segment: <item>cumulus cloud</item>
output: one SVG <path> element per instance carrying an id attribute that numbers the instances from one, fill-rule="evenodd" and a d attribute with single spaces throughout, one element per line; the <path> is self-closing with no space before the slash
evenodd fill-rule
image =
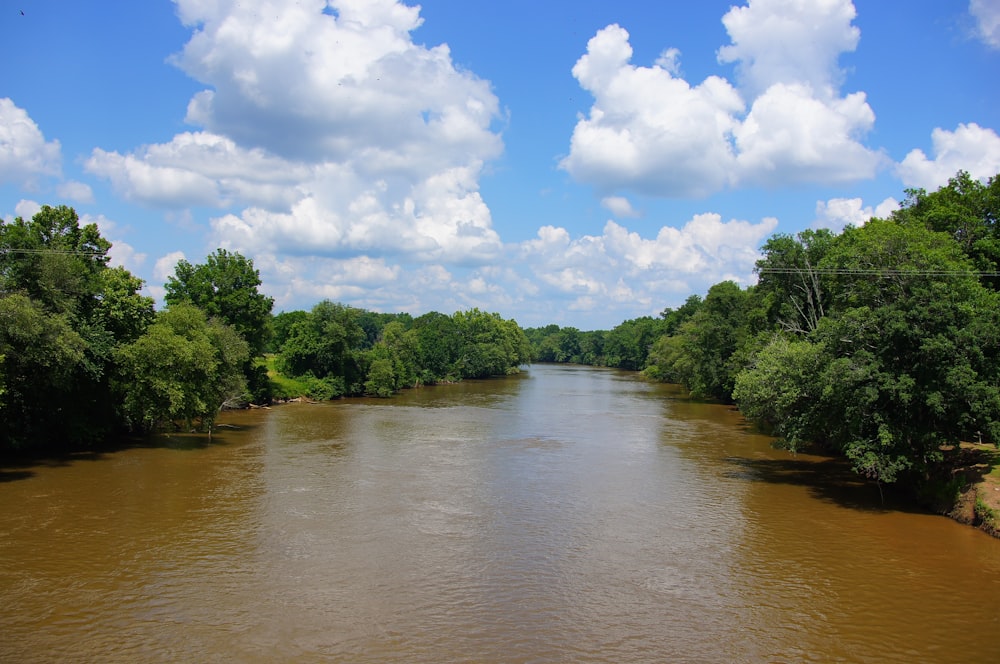
<path id="1" fill-rule="evenodd" d="M 943 185 L 960 170 L 965 170 L 974 178 L 983 180 L 1000 172 L 1000 138 L 994 130 L 971 123 L 959 125 L 954 132 L 938 128 L 934 129 L 931 136 L 933 160 L 920 149 L 913 149 L 897 167 L 897 173 L 906 186 L 934 190 Z"/>
<path id="2" fill-rule="evenodd" d="M 407 255 L 414 261 L 460 260 L 475 264 L 495 257 L 501 245 L 478 187 L 484 164 L 502 153 L 502 140 L 491 124 L 500 117 L 499 103 L 487 82 L 453 65 L 447 45 L 428 47 L 414 43 L 410 33 L 421 24 L 419 9 L 391 0 L 306 0 L 293 4 L 261 0 L 220 0 L 210 3 L 176 0 L 179 17 L 194 33 L 172 62 L 207 87 L 189 101 L 187 120 L 202 130 L 177 135 L 168 143 L 146 146 L 126 154 L 95 149 L 86 164 L 87 171 L 108 179 L 124 198 L 171 209 L 205 205 L 223 210 L 212 222 L 214 243 L 250 253 L 276 248 L 291 254 L 346 257 L 374 253 Z"/>
<path id="3" fill-rule="evenodd" d="M 899 208 L 899 202 L 890 196 L 874 207 L 864 206 L 862 198 L 836 198 L 825 201 L 817 201 L 815 210 L 816 218 L 812 225 L 813 228 L 825 228 L 838 232 L 842 231 L 847 225 L 861 226 L 874 217 L 884 219 L 889 217 L 891 213 Z"/>
<path id="4" fill-rule="evenodd" d="M 500 141 L 488 128 L 499 109 L 488 83 L 454 67 L 446 44 L 430 48 L 412 43 L 410 33 L 422 24 L 418 7 L 409 7 L 393 0 L 332 0 L 329 13 L 323 0 L 310 0 L 293 4 L 270 0 L 222 1 L 209 4 L 195 0 L 177 0 L 181 20 L 197 31 L 174 61 L 188 74 L 212 87 L 193 97 L 187 113 L 190 121 L 245 145 L 259 146 L 284 157 L 344 160 L 361 153 L 386 165 L 404 157 L 401 168 L 437 168 L 461 159 L 463 153 L 497 152 Z"/>
<path id="5" fill-rule="evenodd" d="M 90 186 L 84 183 L 76 181 L 66 181 L 57 185 L 57 194 L 61 197 L 66 198 L 79 203 L 93 203 L 94 199 L 92 190 Z"/>
<path id="6" fill-rule="evenodd" d="M 1000 49 L 1000 4 L 995 0 L 970 0 L 969 10 L 976 22 L 976 28 L 977 36 L 987 45 L 995 49 Z"/>
<path id="7" fill-rule="evenodd" d="M 59 141 L 46 141 L 41 131 L 25 110 L 17 106 L 8 98 L 0 98 L 0 183 L 12 183 L 31 188 L 39 176 L 53 176 L 58 177 L 61 173 L 61 147 Z"/>
<path id="8" fill-rule="evenodd" d="M 517 246 L 518 258 L 531 269 L 531 277 L 546 289 L 546 298 L 563 299 L 568 310 L 589 312 L 598 317 L 631 317 L 653 313 L 663 308 L 672 296 L 682 299 L 693 292 L 705 292 L 712 283 L 729 278 L 745 283 L 751 282 L 754 263 L 760 257 L 756 248 L 777 226 L 777 219 L 767 218 L 755 224 L 740 220 L 723 221 L 716 213 L 694 215 L 680 229 L 663 225 L 654 238 L 646 238 L 613 221 L 607 222 L 600 236 L 587 235 L 574 239 L 564 227 L 543 226 L 534 238 Z M 546 312 L 540 312 L 540 319 L 545 321 Z"/>
<path id="9" fill-rule="evenodd" d="M 407 311 L 416 315 L 432 311 L 450 312 L 475 307 L 493 311 L 517 311 L 521 325 L 572 324 L 584 316 L 594 328 L 610 328 L 626 319 L 659 313 L 664 307 L 678 305 L 692 293 L 704 293 L 719 280 L 732 279 L 745 285 L 754 282 L 753 267 L 760 254 L 755 248 L 776 229 L 777 221 L 769 217 L 756 223 L 740 220 L 725 220 L 715 213 L 695 215 L 677 228 L 665 225 L 649 237 L 615 221 L 608 221 L 600 234 L 573 236 L 565 227 L 542 226 L 532 240 L 502 246 L 498 259 L 488 264 L 461 264 L 453 262 L 411 262 L 411 256 L 289 255 L 277 246 L 254 253 L 254 261 L 278 310 L 308 307 L 324 297 L 377 311 Z"/>
<path id="10" fill-rule="evenodd" d="M 21 199 L 15 206 L 15 216 L 20 217 L 26 220 L 30 219 L 41 210 L 42 205 L 36 201 L 28 199 Z"/>
<path id="11" fill-rule="evenodd" d="M 825 93 L 833 86 L 839 85 L 842 72 L 838 69 L 837 60 L 842 53 L 854 51 L 860 39 L 860 30 L 852 24 L 857 12 L 850 0 L 750 0 L 746 6 L 730 8 L 722 20 L 733 43 L 719 49 L 718 60 L 724 63 L 734 63 L 741 85 L 756 97 L 773 85 L 781 83 L 797 83 Z"/>
<path id="12" fill-rule="evenodd" d="M 735 63 L 739 87 L 715 75 L 694 86 L 679 77 L 679 52 L 669 49 L 650 67 L 633 65 L 628 32 L 619 25 L 610 25 L 597 32 L 572 70 L 580 85 L 595 97 L 589 114 L 578 121 L 571 138 L 570 152 L 560 165 L 575 178 L 603 190 L 624 189 L 665 197 L 700 197 L 725 189 L 757 184 L 773 185 L 799 182 L 840 183 L 873 177 L 885 158 L 862 143 L 876 120 L 863 91 L 840 96 L 839 88 L 843 73 L 836 62 L 840 54 L 855 49 L 860 33 L 852 23 L 856 12 L 850 0 L 751 0 L 745 7 L 733 7 L 722 19 L 733 43 L 719 50 L 720 63 Z"/>
<path id="13" fill-rule="evenodd" d="M 126 155 L 95 148 L 85 164 L 87 172 L 109 179 L 116 192 L 128 199 L 149 205 L 175 208 L 191 206 L 222 207 L 236 202 L 274 208 L 286 207 L 294 201 L 297 183 L 310 175 L 310 167 L 273 156 L 260 148 L 243 149 L 229 138 L 206 132 L 187 132 L 175 136 L 170 143 L 146 146 Z"/>
<path id="14" fill-rule="evenodd" d="M 587 53 L 578 60 L 572 71 L 583 88 L 591 92 L 595 100 L 588 117 L 579 120 L 573 132 L 569 155 L 560 163 L 573 177 L 604 189 L 626 188 L 654 195 L 706 195 L 727 185 L 734 163 L 731 135 L 736 126 L 735 115 L 743 110 L 743 102 L 733 87 L 722 78 L 712 77 L 693 87 L 660 65 L 640 67 L 631 64 L 632 51 L 627 30 L 617 25 L 611 25 L 599 31 L 588 43 Z"/>
<path id="15" fill-rule="evenodd" d="M 601 206 L 608 210 L 618 217 L 636 217 L 640 216 L 639 212 L 634 209 L 631 203 L 627 198 L 619 196 L 611 196 L 601 199 Z"/>

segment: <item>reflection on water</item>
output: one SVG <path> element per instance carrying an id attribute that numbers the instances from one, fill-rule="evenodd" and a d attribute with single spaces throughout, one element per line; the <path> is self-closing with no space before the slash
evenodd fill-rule
<path id="1" fill-rule="evenodd" d="M 391 400 L 355 400 L 231 414 L 211 445 L 174 437 L 159 446 L 110 453 L 60 464 L 0 469 L 0 661 L 161 661 L 526 662 L 991 661 L 1000 642 L 1000 542 L 945 519 L 881 507 L 876 489 L 859 483 L 835 461 L 773 450 L 768 439 L 749 432 L 732 409 L 687 401 L 672 388 L 645 384 L 626 373 L 577 367 L 535 366 L 519 377 L 410 391 Z"/>

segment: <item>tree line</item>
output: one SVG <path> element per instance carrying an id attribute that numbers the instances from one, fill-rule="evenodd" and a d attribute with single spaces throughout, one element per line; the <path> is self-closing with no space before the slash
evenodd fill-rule
<path id="1" fill-rule="evenodd" d="M 84 448 L 125 432 L 147 432 L 166 427 L 210 429 L 220 408 L 267 402 L 287 395 L 288 386 L 318 400 L 350 395 L 388 396 L 404 387 L 513 373 L 530 360 L 530 344 L 517 322 L 475 309 L 449 315 L 430 313 L 414 318 L 407 314 L 378 314 L 324 300 L 309 310 L 272 315 L 273 299 L 260 292 L 261 279 L 251 260 L 220 248 L 200 265 L 181 260 L 165 286 L 165 308 L 156 311 L 153 299 L 141 293 L 145 283 L 121 267 L 109 266 L 110 244 L 93 224 L 82 226 L 73 208 L 45 206 L 29 220 L 0 221 L 0 450 Z M 275 379 L 264 356 L 287 378 L 285 383 Z"/>
<path id="2" fill-rule="evenodd" d="M 651 379 L 682 384 L 695 396 L 735 404 L 747 419 L 779 437 L 789 449 L 816 443 L 849 459 L 857 472 L 882 483 L 903 480 L 918 485 L 948 463 L 962 441 L 1000 444 L 1000 175 L 983 184 L 961 171 L 936 193 L 913 188 L 895 213 L 836 234 L 826 230 L 806 230 L 794 236 L 778 234 L 768 240 L 756 265 L 758 284 L 744 289 L 729 280 L 712 286 L 705 297 L 692 296 L 678 309 L 666 309 L 658 320 L 630 320 L 610 332 L 586 332 L 554 326 L 526 331 L 539 359 L 641 369 Z M 653 330 L 653 342 L 638 330 Z M 616 339 L 609 353 L 607 339 Z"/>

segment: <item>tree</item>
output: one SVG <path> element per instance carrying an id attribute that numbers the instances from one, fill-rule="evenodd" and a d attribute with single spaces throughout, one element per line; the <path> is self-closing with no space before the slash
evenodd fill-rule
<path id="1" fill-rule="evenodd" d="M 0 402 L 0 429 L 4 433 L 0 445 L 73 447 L 90 444 L 107 436 L 117 425 L 114 400 L 110 385 L 114 347 L 138 337 L 152 318 L 153 299 L 138 294 L 144 283 L 120 267 L 109 268 L 107 253 L 111 246 L 94 224 L 82 226 L 73 208 L 44 206 L 29 222 L 19 217 L 9 224 L 0 220 L 0 298 L 3 302 L 0 318 L 0 355 L 5 356 L 0 368 L 5 394 Z"/>
<path id="2" fill-rule="evenodd" d="M 824 344 L 797 337 L 790 338 L 787 334 L 776 333 L 762 349 L 753 355 L 750 365 L 738 373 L 734 381 L 733 400 L 746 418 L 759 424 L 783 440 L 786 447 L 793 450 L 807 442 L 823 442 L 824 421 L 821 401 L 825 387 L 821 378 L 831 359 Z"/>
<path id="3" fill-rule="evenodd" d="M 282 370 L 293 376 L 311 375 L 318 379 L 330 379 L 331 396 L 341 396 L 345 394 L 357 394 L 362 392 L 364 375 L 360 363 L 360 350 L 367 337 L 359 322 L 361 310 L 324 300 L 313 307 L 309 315 L 291 325 L 285 342 L 280 349 Z"/>
<path id="4" fill-rule="evenodd" d="M 835 241 L 835 237 L 828 229 L 803 231 L 794 238 L 787 235 L 775 235 L 767 241 L 762 249 L 764 257 L 755 264 L 760 279 L 754 291 L 754 299 L 764 311 L 766 323 L 779 326 L 783 330 L 797 334 L 806 334 L 816 329 L 829 304 L 829 290 L 824 286 L 825 278 L 818 268 L 824 256 Z"/>
<path id="5" fill-rule="evenodd" d="M 10 294 L 0 297 L 0 354 L 3 358 L 0 370 L 4 392 L 0 397 L 0 438 L 8 448 L 24 448 L 43 445 L 71 432 L 71 424 L 62 412 L 76 396 L 77 376 L 85 371 L 87 342 L 73 327 L 67 314 L 52 314 L 40 303 L 22 294 Z"/>
<path id="6" fill-rule="evenodd" d="M 903 471 L 922 473 L 941 460 L 944 446 L 971 439 L 1000 440 L 1000 295 L 983 287 L 960 247 L 947 235 L 918 226 L 877 220 L 845 233 L 823 262 L 841 272 L 834 301 L 838 311 L 817 329 L 816 338 L 827 346 L 833 356 L 825 376 L 829 417 L 825 423 L 837 447 L 851 459 L 859 471 L 890 482 Z"/>
<path id="7" fill-rule="evenodd" d="M 747 338 L 746 317 L 748 294 L 732 281 L 726 281 L 712 286 L 698 310 L 680 327 L 677 335 L 656 347 L 657 358 L 665 363 L 659 367 L 660 374 L 681 382 L 696 396 L 730 401 L 736 374 L 740 368 L 732 359 Z"/>
<path id="8" fill-rule="evenodd" d="M 663 324 L 663 319 L 656 319 L 647 316 L 631 320 L 626 320 L 607 333 L 604 340 L 605 363 L 609 366 L 636 371 L 644 369 L 647 365 L 650 351 L 656 339 L 662 334 Z"/>
<path id="9" fill-rule="evenodd" d="M 232 253 L 220 248 L 215 253 L 208 256 L 204 264 L 194 265 L 185 260 L 179 261 L 175 269 L 175 274 L 169 278 L 166 287 L 165 302 L 169 305 L 188 302 L 200 308 L 210 317 L 216 317 L 234 328 L 247 342 L 254 357 L 263 353 L 271 333 L 270 323 L 273 299 L 258 292 L 261 282 L 258 270 L 254 268 L 253 261 L 236 252 Z"/>
<path id="10" fill-rule="evenodd" d="M 900 209 L 893 213 L 893 220 L 905 225 L 915 224 L 949 235 L 972 261 L 976 269 L 983 272 L 994 273 L 1000 271 L 1000 174 L 990 177 L 985 184 L 972 178 L 967 171 L 959 171 L 945 186 L 930 194 L 922 189 L 908 189 L 906 198 Z M 1000 288 L 1000 276 L 986 276 L 983 282 L 996 290 Z"/>
<path id="11" fill-rule="evenodd" d="M 118 378 L 116 386 L 121 398 L 121 407 L 127 423 L 135 430 L 150 431 L 170 423 L 183 422 L 189 430 L 197 419 L 201 428 L 211 428 L 217 413 L 227 401 L 241 398 L 245 388 L 242 368 L 249 355 L 249 347 L 238 332 L 218 319 L 208 319 L 200 309 L 188 303 L 179 303 L 158 314 L 154 323 L 136 340 L 117 349 Z"/>
<path id="12" fill-rule="evenodd" d="M 421 381 L 428 384 L 444 380 L 456 380 L 462 376 L 452 373 L 462 351 L 463 342 L 462 333 L 456 321 L 451 317 L 438 312 L 430 312 L 414 319 L 412 328 L 415 333 L 419 350 L 419 364 L 421 371 Z"/>

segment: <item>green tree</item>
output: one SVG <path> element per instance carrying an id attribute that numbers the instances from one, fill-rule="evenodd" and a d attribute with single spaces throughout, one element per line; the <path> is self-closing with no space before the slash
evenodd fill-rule
<path id="1" fill-rule="evenodd" d="M 919 226 L 874 220 L 863 227 L 846 231 L 824 262 L 840 271 L 834 301 L 838 311 L 817 330 L 816 338 L 826 344 L 833 358 L 825 378 L 830 419 L 825 423 L 836 444 L 852 460 L 859 471 L 890 482 L 904 471 L 925 472 L 942 458 L 942 446 L 980 437 L 996 443 L 1000 438 L 1000 305 L 997 292 L 985 289 L 958 245 L 948 236 Z"/>
<path id="2" fill-rule="evenodd" d="M 414 319 L 412 328 L 415 334 L 419 353 L 419 363 L 422 382 L 429 384 L 445 380 L 457 380 L 462 376 L 452 373 L 462 351 L 463 343 L 462 333 L 453 317 L 437 312 L 430 312 Z"/>
<path id="3" fill-rule="evenodd" d="M 826 345 L 797 337 L 791 338 L 786 334 L 776 333 L 762 349 L 753 355 L 749 366 L 738 373 L 734 381 L 733 400 L 746 418 L 759 424 L 783 440 L 787 447 L 794 450 L 806 442 L 826 442 L 823 434 L 825 422 L 822 400 L 826 385 L 821 379 L 832 359 L 826 351 Z"/>
<path id="4" fill-rule="evenodd" d="M 148 431 L 173 423 L 183 422 L 188 429 L 197 421 L 200 427 L 210 429 L 218 412 L 228 401 L 241 398 L 245 390 L 243 366 L 249 356 L 248 345 L 237 331 L 216 318 L 207 319 L 202 310 L 188 303 L 179 303 L 158 314 L 154 323 L 134 342 L 119 347 L 116 352 L 119 373 L 116 387 L 120 395 L 123 414 L 132 429 Z"/>
<path id="5" fill-rule="evenodd" d="M 903 224 L 916 224 L 949 235 L 972 261 L 977 270 L 989 273 L 1000 272 L 1000 174 L 990 177 L 985 184 L 972 178 L 968 172 L 960 171 L 945 186 L 930 194 L 922 189 L 910 189 L 906 191 L 907 196 L 899 210 L 893 213 L 893 220 Z M 1000 289 L 1000 277 L 986 276 L 983 282 L 995 289 Z"/>
<path id="6" fill-rule="evenodd" d="M 234 328 L 247 342 L 253 355 L 260 355 L 266 347 L 271 333 L 271 313 L 274 300 L 258 291 L 261 282 L 258 270 L 254 268 L 253 261 L 236 252 L 231 253 L 221 248 L 208 256 L 204 264 L 194 265 L 185 260 L 179 261 L 175 269 L 175 274 L 167 279 L 165 300 L 168 305 L 188 302 L 200 308 L 210 317 L 216 317 Z"/>
<path id="7" fill-rule="evenodd" d="M 659 370 L 662 375 L 678 381 L 687 387 L 694 396 L 730 401 L 736 375 L 740 368 L 733 360 L 747 338 L 746 313 L 749 294 L 732 281 L 725 281 L 711 287 L 700 307 L 680 328 L 673 341 L 662 342 L 654 351 L 661 365 Z"/>
<path id="8" fill-rule="evenodd" d="M 318 379 L 331 379 L 325 384 L 333 390 L 331 396 L 341 396 L 345 394 L 360 394 L 363 390 L 364 373 L 360 362 L 362 346 L 367 337 L 359 322 L 361 310 L 324 300 L 313 307 L 308 316 L 292 325 L 280 352 L 282 370 L 293 376 L 311 375 Z"/>
<path id="9" fill-rule="evenodd" d="M 44 206 L 29 222 L 19 217 L 9 224 L 0 220 L 0 296 L 5 314 L 0 317 L 0 354 L 4 355 L 1 380 L 6 392 L 0 405 L 0 428 L 8 445 L 73 447 L 89 444 L 106 437 L 117 425 L 110 380 L 114 346 L 135 339 L 152 319 L 152 300 L 138 293 L 144 284 L 121 267 L 109 268 L 107 253 L 111 246 L 94 224 L 82 226 L 73 208 Z"/>
<path id="10" fill-rule="evenodd" d="M 806 334 L 816 329 L 829 306 L 829 292 L 825 275 L 819 268 L 825 254 L 835 242 L 835 237 L 828 229 L 803 231 L 794 238 L 787 235 L 775 235 L 767 241 L 762 249 L 764 257 L 755 264 L 760 279 L 752 295 L 756 305 L 764 311 L 764 325 L 776 326 L 785 331 L 797 334 Z"/>
<path id="11" fill-rule="evenodd" d="M 0 354 L 3 358 L 0 370 L 4 392 L 0 397 L 0 439 L 5 447 L 16 448 L 38 447 L 74 433 L 73 427 L 82 423 L 68 421 L 64 411 L 72 410 L 72 400 L 86 396 L 77 393 L 79 376 L 86 373 L 87 340 L 74 330 L 69 315 L 49 313 L 42 304 L 22 294 L 16 293 L 0 296 Z"/>
<path id="12" fill-rule="evenodd" d="M 609 366 L 636 371 L 644 369 L 648 362 L 650 352 L 657 338 L 662 334 L 664 319 L 656 319 L 647 316 L 631 320 L 626 320 L 607 333 L 604 341 L 605 363 Z"/>

